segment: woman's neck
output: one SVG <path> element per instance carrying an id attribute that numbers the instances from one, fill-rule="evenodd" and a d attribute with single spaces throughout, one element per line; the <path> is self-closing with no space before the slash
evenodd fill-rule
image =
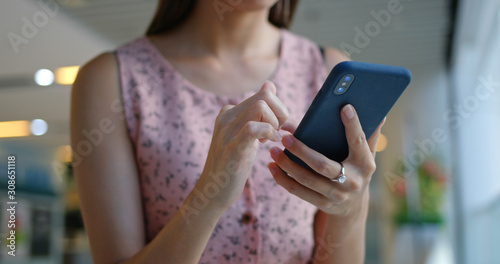
<path id="1" fill-rule="evenodd" d="M 244 57 L 249 57 L 261 55 L 270 51 L 275 51 L 280 37 L 279 30 L 268 21 L 268 17 L 269 9 L 263 8 L 253 11 L 238 11 L 236 8 L 226 9 L 222 6 L 217 6 L 218 1 L 196 1 L 198 2 L 187 20 L 177 29 L 172 32 L 178 38 L 182 38 L 184 44 L 188 43 L 191 52 L 201 54 L 210 54 L 217 57 L 233 56 L 237 54 Z"/>

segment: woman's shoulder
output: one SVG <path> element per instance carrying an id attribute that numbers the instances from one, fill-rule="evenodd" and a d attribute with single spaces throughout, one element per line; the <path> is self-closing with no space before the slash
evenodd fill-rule
<path id="1" fill-rule="evenodd" d="M 139 56 L 138 56 L 144 49 L 147 40 L 146 36 L 142 36 L 121 45 L 114 50 L 101 53 L 89 61 L 83 66 L 80 68 L 77 79 L 81 83 L 86 83 L 87 81 L 105 79 L 116 79 L 123 70 L 120 66 L 124 63 L 130 67 L 133 62 L 132 60 L 136 60 Z"/>
<path id="2" fill-rule="evenodd" d="M 149 40 L 147 36 L 143 35 L 129 41 L 119 46 L 116 50 L 117 53 L 127 53 L 132 51 L 136 51 L 142 49 L 147 46 Z"/>
<path id="3" fill-rule="evenodd" d="M 295 50 L 301 51 L 301 52 L 309 50 L 318 50 L 319 52 L 319 45 L 307 37 L 305 36 L 300 35 L 291 31 L 287 29 L 283 29 L 282 32 L 283 32 L 283 36 L 285 40 L 292 49 Z"/>
<path id="4" fill-rule="evenodd" d="M 327 67 L 329 72 L 337 63 L 343 62 L 351 59 L 345 54 L 338 49 L 333 47 L 324 47 L 305 36 L 300 35 L 295 33 L 288 30 L 283 31 L 288 35 L 288 38 L 294 48 L 303 50 L 307 49 L 312 50 L 316 50 L 319 52 L 322 47 L 324 51 L 324 56 L 323 58 Z"/>
<path id="5" fill-rule="evenodd" d="M 105 52 L 92 59 L 80 68 L 76 79 L 72 87 L 71 96 L 72 111 L 81 120 L 86 119 L 90 122 L 98 122 L 95 120 L 103 117 L 108 111 L 113 102 L 119 95 L 118 89 L 119 85 L 118 74 L 118 66 L 113 52 Z"/>
<path id="6" fill-rule="evenodd" d="M 93 58 L 85 64 L 80 68 L 79 73 L 92 71 L 92 72 L 96 73 L 103 70 L 111 70 L 108 68 L 116 67 L 116 62 L 115 55 L 113 51 L 108 51 L 100 54 Z"/>
<path id="7" fill-rule="evenodd" d="M 104 52 L 95 57 L 82 66 L 79 70 L 73 89 L 77 89 L 80 87 L 85 87 L 85 89 L 91 89 L 96 85 L 90 85 L 99 80 L 103 81 L 113 77 L 117 75 L 117 64 L 114 52 Z"/>
<path id="8" fill-rule="evenodd" d="M 327 65 L 328 73 L 336 65 L 341 62 L 345 61 L 349 61 L 350 59 L 346 54 L 335 48 L 331 47 L 325 47 L 324 50 L 324 56 L 326 67 Z"/>

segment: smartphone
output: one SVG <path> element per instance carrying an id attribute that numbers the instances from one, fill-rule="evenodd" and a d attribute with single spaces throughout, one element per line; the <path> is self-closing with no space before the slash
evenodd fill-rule
<path id="1" fill-rule="evenodd" d="M 348 143 L 346 139 L 345 130 L 340 114 L 342 107 L 348 104 L 352 104 L 357 113 L 365 135 L 369 139 L 410 83 L 411 79 L 411 74 L 409 70 L 402 67 L 351 61 L 345 61 L 336 65 L 332 70 L 295 131 L 294 136 L 311 148 L 321 153 L 330 159 L 341 162 L 348 156 Z M 293 161 L 309 169 L 312 169 L 301 160 L 285 149 L 286 155 Z"/>

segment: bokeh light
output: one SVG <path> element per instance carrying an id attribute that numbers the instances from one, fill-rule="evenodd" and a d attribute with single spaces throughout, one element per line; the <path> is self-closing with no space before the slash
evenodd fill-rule
<path id="1" fill-rule="evenodd" d="M 41 86 L 46 86 L 51 85 L 54 81 L 54 76 L 53 72 L 47 69 L 39 69 L 35 74 L 34 79 L 37 84 Z"/>

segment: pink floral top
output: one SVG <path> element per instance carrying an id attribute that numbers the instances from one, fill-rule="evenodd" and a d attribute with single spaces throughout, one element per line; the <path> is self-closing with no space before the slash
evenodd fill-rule
<path id="1" fill-rule="evenodd" d="M 151 241 L 174 214 L 195 185 L 203 169 L 210 144 L 215 120 L 222 105 L 237 104 L 254 94 L 249 92 L 233 97 L 215 95 L 195 86 L 187 80 L 172 66 L 147 37 L 142 37 L 119 48 L 117 52 L 127 127 L 134 148 L 141 190 L 147 240 Z M 268 142 L 259 146 L 256 161 L 241 197 L 220 218 L 202 255 L 200 263 L 214 264 L 229 263 L 307 263 L 311 258 L 314 244 L 313 224 L 316 207 L 289 193 L 275 182 L 266 165 L 271 161 L 269 148 L 280 143 Z M 281 53 L 278 66 L 270 80 L 277 85 L 277 95 L 288 108 L 293 119 L 299 122 L 328 74 L 318 46 L 309 40 L 281 29 Z"/>

